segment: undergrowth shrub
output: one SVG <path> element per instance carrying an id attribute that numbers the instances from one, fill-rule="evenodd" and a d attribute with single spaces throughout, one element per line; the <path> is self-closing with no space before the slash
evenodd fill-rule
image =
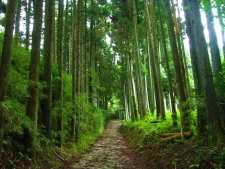
<path id="1" fill-rule="evenodd" d="M 26 105 L 27 97 L 29 97 L 27 93 L 28 87 L 28 76 L 29 72 L 30 56 L 30 51 L 27 50 L 23 47 L 19 45 L 13 44 L 12 48 L 11 63 L 9 71 L 8 81 L 7 96 L 5 101 L 0 104 L 3 104 L 5 108 L 5 119 L 4 134 L 6 139 L 10 140 L 10 137 L 17 137 L 16 139 L 20 137 L 21 138 L 22 137 L 24 128 L 26 128 L 30 130 L 32 125 L 31 121 L 26 115 Z M 2 42 L 3 38 L 3 34 L 0 34 L 0 42 Z M 0 51 L 2 48 L 2 43 L 0 43 Z M 10 144 L 9 141 L 8 144 Z"/>
<path id="2" fill-rule="evenodd" d="M 15 99 L 9 99 L 11 100 L 7 100 L 2 103 L 4 105 L 5 109 L 5 132 L 6 136 L 8 133 L 15 133 L 21 135 L 23 134 L 23 129 L 26 128 L 30 128 L 30 127 L 32 123 L 30 119 L 26 116 L 25 111 L 26 107 Z"/>
<path id="3" fill-rule="evenodd" d="M 146 140 L 150 141 L 157 142 L 160 140 L 161 134 L 166 132 L 168 133 L 172 133 L 181 132 L 180 114 L 178 110 L 177 112 L 177 118 L 178 126 L 176 127 L 172 126 L 173 123 L 171 115 L 171 112 L 167 112 L 166 115 L 167 116 L 166 120 L 162 120 L 158 119 L 151 115 L 146 116 L 144 120 L 141 120 L 132 122 L 131 120 L 123 121 L 123 126 L 126 131 L 125 133 L 128 133 L 128 137 L 129 136 L 131 141 L 135 143 L 136 142 L 137 144 L 136 140 L 139 140 L 138 144 L 145 144 L 140 142 L 142 141 L 146 141 Z M 191 131 L 197 134 L 196 123 L 196 110 L 191 113 L 190 119 L 191 125 L 190 127 Z M 135 137 L 132 136 L 136 135 L 135 136 Z"/>
<path id="4" fill-rule="evenodd" d="M 172 127 L 172 120 L 168 115 L 167 120 L 159 120 L 152 116 L 147 116 L 144 120 L 132 122 L 131 120 L 123 121 L 123 126 L 124 134 L 128 137 L 130 142 L 135 149 L 136 153 L 147 159 L 147 161 L 152 160 L 153 164 L 149 168 L 153 167 L 154 168 L 156 164 L 160 164 L 164 167 L 160 167 L 157 168 L 171 168 L 177 165 L 177 168 L 197 168 L 207 168 L 213 164 L 217 168 L 225 168 L 225 149 L 223 144 L 217 147 L 212 147 L 206 146 L 203 139 L 197 135 L 197 131 L 195 123 L 196 121 L 196 111 L 193 111 L 190 118 L 191 124 L 190 130 L 194 132 L 194 137 L 189 139 L 179 140 L 172 140 L 169 142 L 161 142 L 161 133 L 169 133 L 180 132 L 180 122 L 178 127 Z M 178 116 L 178 123 L 180 120 L 180 116 Z M 166 160 L 167 164 L 164 164 Z M 154 121 L 154 123 L 150 123 Z M 158 161 L 159 162 L 153 162 Z"/>
<path id="5" fill-rule="evenodd" d="M 20 73 L 11 67 L 10 69 L 8 81 L 8 93 L 7 97 L 10 98 L 14 99 L 21 103 L 26 104 L 26 98 L 28 97 L 27 93 L 28 85 L 28 79 L 22 76 L 21 75 Z"/>
<path id="6" fill-rule="evenodd" d="M 54 137 L 57 138 L 59 134 L 61 134 L 65 143 L 66 148 L 67 146 L 71 146 L 73 147 L 73 151 L 78 154 L 82 152 L 89 147 L 91 143 L 103 132 L 105 120 L 101 109 L 92 104 L 88 101 L 88 95 L 85 93 L 81 93 L 76 95 L 76 97 L 75 106 L 72 102 L 72 96 L 70 91 L 72 87 L 70 89 L 71 83 L 65 83 L 71 81 L 71 77 L 70 77 L 66 75 L 64 79 L 65 84 L 64 87 L 64 98 L 62 113 L 63 124 L 64 128 L 63 133 L 55 132 L 54 133 Z M 73 143 L 71 139 L 71 121 L 73 117 L 74 119 L 74 107 L 78 114 L 76 118 L 77 125 L 78 129 L 78 142 Z M 59 105 L 57 101 L 58 100 L 55 100 L 53 108 L 53 124 L 54 124 L 53 128 L 56 132 L 57 126 L 57 120 L 59 116 Z"/>
<path id="7" fill-rule="evenodd" d="M 82 135 L 91 134 L 95 135 L 96 133 L 97 135 L 100 134 L 102 132 L 104 124 L 104 118 L 102 113 L 100 109 L 93 104 L 92 105 L 89 101 L 88 103 L 88 96 L 86 93 L 82 93 L 77 96 L 76 97 L 76 107 L 78 112 L 80 112 L 79 117 L 80 122 L 79 125 L 79 130 L 80 128 L 82 134 L 81 136 L 82 138 Z"/>
<path id="8" fill-rule="evenodd" d="M 64 129 L 63 134 L 64 139 L 67 140 L 66 145 L 64 146 L 68 146 L 72 147 L 72 151 L 77 154 L 83 153 L 96 139 L 98 136 L 102 134 L 104 127 L 104 123 L 105 123 L 104 119 L 103 114 L 100 108 L 96 107 L 95 105 L 88 102 L 88 96 L 86 93 L 82 93 L 76 96 L 76 104 L 74 105 L 68 100 L 64 103 L 63 114 Z M 77 128 L 78 126 L 78 142 L 74 142 L 70 140 L 71 136 L 70 137 L 71 129 L 71 119 L 73 118 L 74 114 L 73 110 L 74 106 L 75 106 L 77 113 L 78 111 L 78 115 L 76 118 L 76 122 L 78 123 Z M 54 119 L 58 118 L 57 117 L 57 105 L 54 110 Z"/>

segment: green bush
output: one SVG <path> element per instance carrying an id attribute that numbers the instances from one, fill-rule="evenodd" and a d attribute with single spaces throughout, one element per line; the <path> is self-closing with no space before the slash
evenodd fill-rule
<path id="1" fill-rule="evenodd" d="M 24 104 L 22 104 L 15 99 L 9 99 L 11 100 L 7 100 L 1 103 L 2 105 L 5 109 L 5 134 L 12 133 L 18 134 L 21 135 L 23 134 L 23 129 L 26 128 L 31 129 L 32 123 L 30 119 L 26 116 L 25 112 L 26 108 Z"/>

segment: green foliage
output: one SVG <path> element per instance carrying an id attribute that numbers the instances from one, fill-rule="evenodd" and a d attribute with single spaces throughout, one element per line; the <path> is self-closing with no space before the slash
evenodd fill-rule
<path id="1" fill-rule="evenodd" d="M 24 104 L 26 102 L 27 94 L 28 77 L 30 58 L 30 51 L 25 50 L 24 47 L 13 44 L 12 51 L 11 64 L 9 72 L 8 87 L 7 96 L 8 94 L 8 100 L 11 99 L 17 100 L 18 104 L 19 102 Z M 4 34 L 0 34 L 0 49 L 2 49 L 3 40 Z"/>
<path id="2" fill-rule="evenodd" d="M 129 120 L 130 121 L 125 121 L 123 122 L 125 129 L 129 130 L 127 131 L 137 132 L 138 134 L 138 140 L 143 140 L 138 144 L 145 144 L 143 141 L 149 140 L 158 142 L 157 141 L 159 140 L 159 136 L 160 136 L 162 132 L 180 132 L 180 122 L 179 124 L 178 122 L 178 127 L 173 127 L 172 124 L 172 118 L 170 117 L 167 118 L 167 120 L 161 120 L 155 119 L 155 117 L 151 115 L 149 115 L 143 120 L 133 122 Z M 158 121 L 155 123 L 150 123 L 153 121 Z M 135 139 L 133 140 L 134 144 L 136 142 Z M 170 113 L 167 113 L 167 115 L 168 117 Z M 178 118 L 179 119 L 179 115 Z M 179 120 L 177 121 L 179 122 Z"/>
<path id="3" fill-rule="evenodd" d="M 214 160 L 219 162 L 219 166 L 222 168 L 223 167 L 225 167 L 225 148 L 221 149 L 223 150 L 219 150 L 219 154 L 217 150 L 217 152 L 214 152 L 214 154 L 212 154 L 212 156 Z M 218 148 L 217 149 L 218 151 Z"/>
<path id="4" fill-rule="evenodd" d="M 223 72 L 219 72 L 218 74 L 214 75 L 214 82 L 217 93 L 219 103 L 220 111 L 224 111 L 225 109 L 225 105 L 224 107 L 225 103 L 225 73 Z M 225 63 L 223 60 L 222 65 L 223 70 L 225 70 Z M 223 118 L 222 116 L 221 119 Z"/>
<path id="5" fill-rule="evenodd" d="M 107 1 L 105 4 L 100 7 L 101 14 L 104 16 L 109 16 L 110 14 L 110 8 L 108 4 L 107 6 Z"/>
<path id="6" fill-rule="evenodd" d="M 2 105 L 5 109 L 5 122 L 6 120 L 5 130 L 6 134 L 9 133 L 15 133 L 21 135 L 23 134 L 23 129 L 26 128 L 31 129 L 32 123 L 30 119 L 26 116 L 25 111 L 26 108 L 24 104 L 22 104 L 15 99 L 9 99 L 11 100 L 7 100 L 1 103 Z"/>
<path id="7" fill-rule="evenodd" d="M 207 147 L 209 148 L 200 147 L 197 145 L 196 144 L 193 148 L 193 149 L 196 153 L 196 157 L 199 161 L 200 163 L 201 159 L 205 159 L 206 162 L 208 158 L 209 159 L 211 160 L 209 161 L 213 161 L 213 163 L 217 164 L 219 168 L 224 168 L 225 166 L 225 148 L 223 147 L 224 148 L 216 147 Z M 192 166 L 196 165 L 200 165 L 198 164 L 192 164 L 189 168 Z"/>
<path id="8" fill-rule="evenodd" d="M 72 97 L 72 78 L 71 76 L 67 74 L 63 74 L 63 85 L 64 83 L 63 89 L 64 101 L 71 101 Z"/>
<path id="9" fill-rule="evenodd" d="M 141 64 L 142 72 L 145 76 L 146 74 L 147 76 L 148 70 L 144 64 Z"/>
<path id="10" fill-rule="evenodd" d="M 64 90 L 64 97 L 68 99 L 65 99 L 64 101 L 62 110 L 59 109 L 59 104 L 57 100 L 54 102 L 53 113 L 53 128 L 55 132 L 53 133 L 55 138 L 57 138 L 59 134 L 63 135 L 63 139 L 67 144 L 69 140 L 70 142 L 71 136 L 71 120 L 74 116 L 74 107 L 78 114 L 76 120 L 78 124 L 78 128 L 79 136 L 78 142 L 76 145 L 72 145 L 74 150 L 72 151 L 78 151 L 78 153 L 84 151 L 94 139 L 98 136 L 103 132 L 105 117 L 109 116 L 108 115 L 107 111 L 104 111 L 89 102 L 88 101 L 88 95 L 85 93 L 81 93 L 76 95 L 76 97 L 75 106 L 72 102 L 71 98 L 69 99 L 70 92 L 67 93 L 67 90 Z M 63 122 L 64 128 L 63 133 L 56 132 L 57 126 L 57 120 L 61 113 L 62 115 Z M 68 81 L 70 81 L 70 77 L 67 77 L 63 80 Z M 65 84 L 65 88 L 63 89 L 67 89 L 67 84 Z M 70 90 L 69 87 L 68 90 Z M 59 112 L 62 111 L 62 113 Z"/>
<path id="11" fill-rule="evenodd" d="M 103 116 L 104 120 L 104 121 L 108 121 L 110 117 L 109 111 L 107 110 L 101 109 L 101 112 Z"/>
<path id="12" fill-rule="evenodd" d="M 211 2 L 210 2 L 206 0 L 202 0 L 202 3 L 200 7 L 205 10 L 206 13 L 210 11 L 208 10 L 211 10 L 212 6 L 211 8 Z"/>
<path id="13" fill-rule="evenodd" d="M 70 146 L 70 148 L 72 148 L 73 153 L 78 154 L 80 154 L 84 152 L 90 145 L 94 143 L 95 139 L 103 132 L 104 124 L 104 116 L 107 116 L 107 112 L 103 111 L 94 105 L 88 102 L 88 97 L 86 93 L 81 93 L 76 96 L 76 102 L 74 106 L 69 100 L 68 102 L 68 100 L 64 102 L 63 110 L 63 118 L 64 130 L 62 134 L 64 139 L 66 143 L 65 146 Z M 78 142 L 74 143 L 70 142 L 71 120 L 74 115 L 73 108 L 76 108 L 76 111 L 79 112 L 77 118 L 77 123 L 79 123 L 78 127 L 79 137 Z M 53 121 L 57 122 L 56 121 L 58 117 L 59 110 L 58 105 L 56 102 L 53 111 Z M 59 133 L 55 132 L 56 136 L 61 133 Z"/>
<path id="14" fill-rule="evenodd" d="M 110 101 L 109 110 L 110 108 L 112 112 L 113 112 L 123 109 L 122 107 L 121 100 L 115 95 L 117 94 L 113 94 L 111 100 Z"/>
<path id="15" fill-rule="evenodd" d="M 199 166 L 199 164 L 193 164 L 189 166 L 189 169 L 196 168 L 200 167 Z"/>
<path id="16" fill-rule="evenodd" d="M 161 71 L 161 75 L 160 73 L 162 81 L 163 89 L 164 92 L 169 93 L 169 84 L 165 69 L 162 69 Z"/>
<path id="17" fill-rule="evenodd" d="M 21 76 L 28 78 L 26 77 L 28 77 L 30 61 L 30 51 L 25 49 L 24 47 L 14 44 L 13 43 L 13 47 L 11 60 L 11 66 L 21 74 Z"/>
<path id="18" fill-rule="evenodd" d="M 5 27 L 6 19 L 5 17 L 2 18 L 1 16 L 0 21 L 0 25 L 4 27 Z"/>
<path id="19" fill-rule="evenodd" d="M 25 50 L 24 47 L 17 45 L 13 44 L 12 50 L 11 63 L 10 69 L 9 72 L 8 84 L 7 97 L 5 101 L 1 103 L 2 105 L 5 109 L 5 119 L 6 123 L 5 128 L 5 134 L 11 134 L 13 133 L 18 135 L 22 135 L 23 133 L 23 129 L 26 128 L 31 129 L 32 123 L 28 117 L 26 115 L 26 100 L 28 96 L 27 94 L 28 84 L 28 77 L 30 58 L 30 51 Z M 2 48 L 4 34 L 0 34 L 0 51 Z"/>
<path id="20" fill-rule="evenodd" d="M 216 75 L 214 75 L 214 81 L 215 87 L 217 91 L 225 91 L 225 74 L 224 72 L 220 72 Z M 223 92 L 218 92 L 218 96 L 220 100 L 225 100 L 225 93 Z"/>
<path id="21" fill-rule="evenodd" d="M 27 102 L 26 101 L 27 95 L 28 84 L 28 80 L 24 77 L 22 76 L 20 72 L 17 71 L 11 67 L 10 69 L 8 83 L 8 97 L 11 98 L 15 99 L 20 102 L 23 103 Z"/>
<path id="22" fill-rule="evenodd" d="M 99 77 L 98 73 L 92 68 L 90 68 L 90 70 L 89 77 L 93 80 L 91 82 L 91 86 L 102 91 L 105 89 L 103 88 L 102 88 L 100 84 Z"/>
<path id="23" fill-rule="evenodd" d="M 89 102 L 88 101 L 88 95 L 84 93 L 82 93 L 77 96 L 76 97 L 76 107 L 78 112 L 80 112 L 79 116 L 78 114 L 79 122 L 79 133 L 82 133 L 82 135 L 91 134 L 95 135 L 96 133 L 97 135 L 100 134 L 103 130 L 104 122 L 104 118 L 102 113 L 100 109 L 94 105 Z"/>
<path id="24" fill-rule="evenodd" d="M 186 163 L 184 168 L 197 168 L 195 167 L 205 168 L 205 162 L 208 166 L 209 161 L 218 166 L 218 168 L 225 168 L 225 149 L 223 144 L 218 147 L 204 147 L 204 140 L 196 135 L 188 140 L 179 140 L 165 143 L 160 141 L 162 133 L 171 133 L 180 132 L 180 123 L 177 128 L 172 127 L 172 119 L 167 117 L 167 120 L 161 121 L 156 119 L 152 116 L 147 116 L 144 120 L 132 122 L 133 121 L 124 121 L 123 124 L 124 134 L 126 134 L 130 142 L 138 153 L 146 156 L 150 155 L 150 159 L 159 158 L 157 159 L 163 158 L 163 165 L 165 164 L 164 162 L 166 161 L 173 165 L 180 165 Z M 191 130 L 195 133 L 197 133 L 195 124 L 191 123 Z M 191 116 L 191 120 L 196 121 L 196 111 L 194 111 Z M 155 123 L 150 123 L 154 121 L 158 121 Z M 180 118 L 178 115 L 178 123 Z M 161 162 L 155 162 L 158 164 Z"/>
<path id="25" fill-rule="evenodd" d="M 70 138 L 71 122 L 71 120 L 73 116 L 73 110 L 74 104 L 73 106 L 72 102 L 67 101 L 63 103 L 63 109 L 61 110 L 59 106 L 60 105 L 58 101 L 55 101 L 53 105 L 52 115 L 53 127 L 53 134 L 54 138 L 58 138 L 59 135 L 62 135 L 64 141 L 65 139 L 66 143 Z M 58 123 L 57 125 L 58 119 L 62 114 L 63 124 L 64 129 L 62 133 L 61 134 L 58 130 Z"/>
<path id="26" fill-rule="evenodd" d="M 3 43 L 4 35 L 3 33 L 2 33 L 0 33 L 0 48 L 2 52 Z M 1 54 L 0 57 L 1 59 Z"/>
<path id="27" fill-rule="evenodd" d="M 178 126 L 173 128 L 172 114 L 171 112 L 167 112 L 166 115 L 166 120 L 164 120 L 156 119 L 155 116 L 151 115 L 145 116 L 147 117 L 143 120 L 132 122 L 131 120 L 125 121 L 123 121 L 123 124 L 125 128 L 129 131 L 137 131 L 138 135 L 140 135 L 141 139 L 147 139 L 158 142 L 161 133 L 166 132 L 170 133 L 181 132 L 180 115 L 179 111 L 177 111 L 177 118 Z M 192 132 L 197 133 L 196 124 L 196 111 L 193 111 L 190 116 L 191 130 Z M 155 123 L 150 123 L 153 122 Z"/>

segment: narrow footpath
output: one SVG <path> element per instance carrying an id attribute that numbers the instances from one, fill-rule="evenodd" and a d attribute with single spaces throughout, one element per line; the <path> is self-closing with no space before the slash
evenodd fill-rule
<path id="1" fill-rule="evenodd" d="M 127 140 L 123 136 L 120 130 L 121 124 L 122 126 L 121 121 L 117 120 L 112 120 L 107 124 L 103 134 L 93 146 L 87 151 L 85 155 L 82 156 L 78 163 L 73 164 L 71 167 L 73 169 L 142 169 L 141 165 L 137 157 L 132 150 Z"/>

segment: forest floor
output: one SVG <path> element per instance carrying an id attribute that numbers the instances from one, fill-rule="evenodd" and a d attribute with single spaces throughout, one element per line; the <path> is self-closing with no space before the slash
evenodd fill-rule
<path id="1" fill-rule="evenodd" d="M 128 129 L 122 125 L 121 121 L 117 120 L 111 120 L 106 126 L 104 132 L 102 136 L 98 138 L 97 142 L 93 144 L 91 148 L 87 150 L 85 154 L 79 157 L 73 158 L 66 164 L 62 165 L 60 169 L 68 168 L 69 169 L 133 169 L 131 168 L 140 169 L 221 169 L 225 168 L 225 149 L 223 144 L 217 147 L 209 147 L 204 145 L 202 141 L 197 138 L 180 140 L 174 141 L 167 143 L 161 143 L 156 139 L 141 136 L 141 133 L 138 133 L 138 130 L 132 129 L 130 128 Z"/>
<path id="2" fill-rule="evenodd" d="M 14 152 L 9 151 L 6 155 L 0 168 L 3 169 L 14 168 L 18 169 L 22 168 L 31 169 L 35 168 L 36 169 L 225 169 L 225 144 L 221 144 L 216 146 L 208 146 L 203 139 L 203 141 L 197 137 L 186 139 L 176 140 L 164 143 L 160 142 L 160 133 L 157 134 L 153 132 L 144 133 L 136 126 L 122 125 L 121 120 L 110 120 L 105 126 L 104 132 L 96 141 L 91 144 L 90 148 L 85 151 L 82 155 L 75 155 L 71 149 L 60 150 L 52 147 L 47 150 L 51 152 L 39 153 L 37 155 L 37 166 L 35 166 L 24 156 L 20 156 L 16 149 L 13 150 Z"/>
<path id="3" fill-rule="evenodd" d="M 134 152 L 131 146 L 128 141 L 121 132 L 121 128 L 122 124 L 120 120 L 113 120 L 109 122 L 108 122 L 102 135 L 97 141 L 91 148 L 87 150 L 85 154 L 79 158 L 73 159 L 72 160 L 67 166 L 62 166 L 62 168 L 73 169 L 133 169 L 141 169 L 143 168 L 141 160 L 138 157 Z"/>

